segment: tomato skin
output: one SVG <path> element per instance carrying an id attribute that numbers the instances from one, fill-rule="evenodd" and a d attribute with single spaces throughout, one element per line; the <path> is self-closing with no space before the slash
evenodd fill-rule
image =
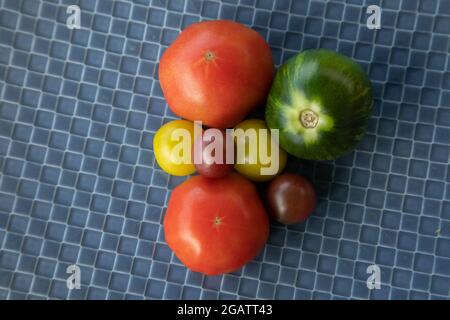
<path id="1" fill-rule="evenodd" d="M 286 173 L 275 178 L 270 184 L 267 190 L 267 198 L 269 209 L 269 213 L 273 219 L 281 223 L 288 224 L 292 224 L 302 222 L 306 220 L 316 208 L 317 198 L 315 190 L 312 184 L 302 176 L 295 174 Z"/>
<path id="2" fill-rule="evenodd" d="M 164 53 L 160 61 L 159 70 L 159 77 L 162 90 L 171 110 L 180 117 L 193 121 L 200 120 L 207 126 L 219 128 L 231 128 L 240 121 L 257 106 L 264 103 L 271 86 L 274 74 L 274 64 L 270 48 L 263 38 L 255 31 L 241 24 L 225 20 L 197 22 L 186 28 Z"/>
<path id="3" fill-rule="evenodd" d="M 246 141 L 235 139 L 236 145 L 238 145 L 245 142 L 245 155 L 241 158 L 237 155 L 237 160 L 241 159 L 241 163 L 235 162 L 235 170 L 237 171 L 245 177 L 256 182 L 263 182 L 271 180 L 278 174 L 284 170 L 287 162 L 287 155 L 285 151 L 278 147 L 279 156 L 278 159 L 279 164 L 277 172 L 271 175 L 263 175 L 261 172 L 261 168 L 265 167 L 269 167 L 269 165 L 264 165 L 260 162 L 259 155 L 258 157 L 256 163 L 250 159 L 254 158 L 250 154 L 251 149 L 248 145 L 250 144 Z M 266 125 L 265 121 L 260 119 L 247 119 L 237 125 L 234 129 L 241 129 L 245 131 L 249 129 L 253 129 L 259 132 L 259 130 L 269 130 Z M 267 140 L 268 146 L 263 146 L 258 137 L 257 150 L 259 154 L 259 149 L 263 147 L 267 148 L 269 154 L 271 154 L 271 148 L 270 139 Z M 235 149 L 238 150 L 239 146 Z"/>
<path id="4" fill-rule="evenodd" d="M 239 268 L 257 255 L 263 247 L 268 238 L 269 228 L 268 217 L 253 184 L 235 172 L 221 179 L 209 179 L 202 176 L 195 176 L 176 187 L 172 193 L 164 220 L 164 230 L 166 242 L 176 255 L 187 267 L 193 271 L 209 275 L 215 275 L 231 272 Z"/>
<path id="5" fill-rule="evenodd" d="M 163 125 L 156 133 L 153 140 L 153 148 L 155 155 L 156 162 L 166 173 L 177 176 L 184 176 L 192 174 L 195 172 L 195 165 L 191 162 L 178 164 L 174 162 L 172 151 L 179 142 L 180 141 L 172 141 L 172 132 L 177 129 L 184 129 L 188 131 L 191 137 L 190 146 L 193 147 L 194 133 L 194 123 L 184 120 L 174 120 Z"/>
<path id="6" fill-rule="evenodd" d="M 208 153 L 207 147 L 215 142 L 213 138 L 211 142 L 206 140 L 206 136 L 211 129 L 207 129 L 203 135 L 203 140 L 199 137 L 193 147 L 193 154 L 198 153 L 201 163 L 195 163 L 195 167 L 198 173 L 206 177 L 211 178 L 221 178 L 227 175 L 232 171 L 234 167 L 234 163 L 227 164 L 227 157 L 226 134 L 222 129 L 220 132 L 222 136 L 222 156 L 218 160 L 222 163 L 215 163 L 215 154 L 211 155 L 209 151 Z M 195 150 L 201 146 L 201 149 Z"/>

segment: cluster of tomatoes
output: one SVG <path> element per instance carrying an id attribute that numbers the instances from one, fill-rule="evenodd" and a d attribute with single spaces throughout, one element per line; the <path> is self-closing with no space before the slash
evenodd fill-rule
<path id="1" fill-rule="evenodd" d="M 195 24 L 187 28 L 165 52 L 160 62 L 159 75 L 162 89 L 169 106 L 174 113 L 185 119 L 169 122 L 159 129 L 154 138 L 155 157 L 160 167 L 169 174 L 180 176 L 198 173 L 175 188 L 171 195 L 164 221 L 165 240 L 176 255 L 189 269 L 209 275 L 231 272 L 239 268 L 257 255 L 267 240 L 269 232 L 269 220 L 266 211 L 279 222 L 291 224 L 305 220 L 315 208 L 316 198 L 314 188 L 307 180 L 296 174 L 280 174 L 285 167 L 287 155 L 278 145 L 271 144 L 273 139 L 262 140 L 259 136 L 251 143 L 244 139 L 235 139 L 229 144 L 224 130 L 230 127 L 245 133 L 248 129 L 269 131 L 264 121 L 257 119 L 243 119 L 253 110 L 264 102 L 270 89 L 274 74 L 274 66 L 270 48 L 258 33 L 240 24 L 229 21 L 210 21 Z M 255 186 L 250 180 L 258 182 L 272 180 L 267 188 L 266 201 L 262 201 Z M 261 150 L 269 156 L 277 154 L 275 171 L 261 170 L 270 167 L 271 163 L 260 161 Z M 204 139 L 211 129 L 220 134 L 222 145 L 211 152 L 211 145 L 217 139 Z M 234 156 L 232 162 L 226 160 L 230 151 L 234 155 L 239 143 L 244 144 L 238 159 Z M 200 121 L 209 129 L 201 128 L 199 136 L 194 139 L 196 127 L 193 121 Z M 187 132 L 190 139 L 182 141 L 174 137 L 176 132 Z M 200 162 L 193 161 L 198 147 Z M 188 161 L 179 161 L 188 153 Z"/>

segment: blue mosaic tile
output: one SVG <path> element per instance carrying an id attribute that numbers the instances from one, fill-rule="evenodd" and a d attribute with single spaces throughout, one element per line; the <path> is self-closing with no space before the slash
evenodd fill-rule
<path id="1" fill-rule="evenodd" d="M 91 27 L 71 31 L 65 27 L 66 13 L 63 5 L 29 0 L 1 2 L 0 31 L 0 298 L 5 299 L 143 299 L 233 299 L 240 298 L 277 299 L 448 299 L 450 294 L 450 168 L 450 79 L 448 75 L 450 8 L 446 0 L 403 1 L 395 0 L 382 1 L 382 29 L 376 31 L 365 28 L 365 3 L 361 1 L 274 1 L 270 0 L 217 2 L 213 1 L 82 1 L 81 23 Z M 333 162 L 308 164 L 320 197 L 317 211 L 306 223 L 289 227 L 274 224 L 265 250 L 241 270 L 219 277 L 205 277 L 187 270 L 165 245 L 161 224 L 168 193 L 184 178 L 170 177 L 155 165 L 151 142 L 155 131 L 174 116 L 167 108 L 157 79 L 157 63 L 162 53 L 183 28 L 198 20 L 230 18 L 252 27 L 269 40 L 277 65 L 300 50 L 320 47 L 334 50 L 354 58 L 368 73 L 374 86 L 375 104 L 367 135 L 354 152 Z M 74 262 L 82 267 L 82 289 L 69 291 L 65 285 L 65 268 Z M 374 262 L 382 267 L 382 289 L 368 290 L 366 267 Z"/>

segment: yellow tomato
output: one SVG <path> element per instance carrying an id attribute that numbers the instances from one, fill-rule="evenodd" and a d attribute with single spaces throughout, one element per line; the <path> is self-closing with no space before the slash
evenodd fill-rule
<path id="1" fill-rule="evenodd" d="M 155 134 L 153 142 L 153 147 L 156 160 L 159 166 L 167 173 L 176 176 L 184 176 L 192 174 L 195 172 L 195 167 L 192 161 L 192 148 L 194 141 L 194 123 L 186 120 L 174 120 L 162 126 Z"/>
<path id="2" fill-rule="evenodd" d="M 234 129 L 234 134 L 236 145 L 236 156 L 235 169 L 244 176 L 254 181 L 260 182 L 270 180 L 285 169 L 287 159 L 287 155 L 285 151 L 279 148 L 278 141 L 272 141 L 270 131 L 263 120 L 257 119 L 248 119 L 237 125 Z M 275 149 L 272 151 L 272 144 Z"/>

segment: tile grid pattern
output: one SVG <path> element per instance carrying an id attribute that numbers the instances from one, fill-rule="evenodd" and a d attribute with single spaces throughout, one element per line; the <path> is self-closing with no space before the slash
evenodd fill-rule
<path id="1" fill-rule="evenodd" d="M 450 63 L 450 3 L 445 0 L 324 1 L 257 0 L 202 1 L 198 0 L 82 1 L 0 0 L 0 298 L 82 298 L 101 299 L 180 298 L 203 299 L 232 298 L 330 299 L 351 298 L 448 299 L 450 295 Z M 277 65 L 300 50 L 320 47 L 335 50 L 355 59 L 365 68 L 374 84 L 375 110 L 363 143 L 351 154 L 334 162 L 302 163 L 291 161 L 288 169 L 305 173 L 315 182 L 321 199 L 316 213 L 304 224 L 289 227 L 273 224 L 267 246 L 256 259 L 235 273 L 218 277 L 204 277 L 186 270 L 165 244 L 160 222 L 170 191 L 184 179 L 167 176 L 155 165 L 151 142 L 154 133 L 162 123 L 174 118 L 164 101 L 157 79 L 157 61 L 164 50 L 187 25 L 200 20 L 218 18 L 232 19 L 251 26 L 265 37 L 271 45 Z M 365 8 L 372 3 L 382 6 L 382 30 L 367 30 Z M 69 291 L 66 287 L 66 267 L 75 263 L 81 267 L 82 289 Z M 374 263 L 381 267 L 382 289 L 369 291 L 366 286 L 366 267 Z M 67 5 L 80 5 L 82 30 L 70 30 L 65 27 Z"/>

